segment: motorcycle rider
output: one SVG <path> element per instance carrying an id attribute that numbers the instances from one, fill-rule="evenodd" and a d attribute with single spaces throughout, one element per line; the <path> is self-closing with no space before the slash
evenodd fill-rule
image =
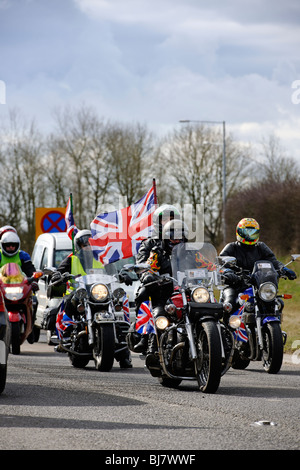
<path id="1" fill-rule="evenodd" d="M 155 319 L 159 316 L 164 314 L 164 307 L 166 302 L 173 292 L 173 282 L 158 284 L 147 286 L 148 283 L 158 279 L 151 271 L 161 274 L 172 274 L 171 263 L 171 255 L 173 247 L 177 244 L 188 239 L 188 229 L 185 223 L 181 220 L 177 218 L 169 220 L 162 228 L 161 238 L 157 239 L 155 245 L 152 240 L 147 242 L 153 245 L 146 263 L 151 266 L 151 270 L 144 273 L 141 277 L 142 286 L 136 298 L 136 303 L 137 309 L 142 302 L 151 298 L 152 314 Z M 157 367 L 158 359 L 156 354 L 157 348 L 157 339 L 155 333 L 143 334 L 141 340 L 134 348 L 134 352 L 146 352 L 146 366 L 152 368 Z M 159 244 L 156 243 L 159 239 Z"/>
<path id="2" fill-rule="evenodd" d="M 280 271 L 291 280 L 296 279 L 296 273 L 282 264 L 275 256 L 271 249 L 263 242 L 259 241 L 260 227 L 257 221 L 252 218 L 243 218 L 238 223 L 236 227 L 236 241 L 226 245 L 220 253 L 220 257 L 225 256 L 230 256 L 236 258 L 236 266 L 244 270 L 252 272 L 255 262 L 261 260 L 268 260 L 273 263 L 275 269 Z M 223 299 L 227 315 L 223 320 L 227 321 L 231 313 L 237 310 L 238 306 L 237 298 L 239 293 L 243 291 L 246 287 L 240 277 L 235 274 L 233 270 L 227 269 L 223 274 L 224 282 L 228 285 L 223 292 Z"/>
<path id="3" fill-rule="evenodd" d="M 10 231 L 5 231 L 1 237 L 0 263 L 0 267 L 8 263 L 12 263 L 14 262 L 18 264 L 26 275 L 28 277 L 32 276 L 35 271 L 35 268 L 32 262 L 29 254 L 22 250 L 20 250 L 20 239 L 16 232 Z M 38 288 L 37 283 L 36 284 L 35 288 Z"/>
<path id="4" fill-rule="evenodd" d="M 16 231 L 12 226 L 6 226 L 1 228 L 1 233 L 0 268 L 9 263 L 14 263 L 18 264 L 23 272 L 27 277 L 31 277 L 36 270 L 31 260 L 30 255 L 26 252 L 20 249 L 20 239 Z M 31 283 L 33 295 L 32 312 L 32 323 L 34 326 L 36 312 L 37 308 L 37 299 L 35 293 L 39 288 L 37 280 Z M 34 329 L 30 334 L 27 339 L 30 344 L 34 344 Z"/>
<path id="5" fill-rule="evenodd" d="M 63 260 L 58 267 L 56 272 L 51 276 L 51 282 L 58 281 L 61 279 L 61 274 L 68 272 L 73 275 L 83 275 L 87 269 L 96 268 L 104 269 L 103 264 L 95 259 L 92 252 L 89 240 L 92 236 L 90 230 L 79 230 L 75 236 L 74 240 L 75 248 L 75 254 L 72 253 Z M 67 293 L 66 297 L 64 297 L 64 311 L 70 318 L 77 313 L 76 305 L 73 301 L 73 293 L 76 291 L 71 288 Z M 131 368 L 132 366 L 129 349 L 123 351 L 121 358 L 116 358 L 119 362 L 121 368 Z M 63 342 L 67 343 L 69 339 L 69 329 L 73 327 L 69 327 L 63 331 Z M 57 322 L 60 323 L 63 315 L 63 311 L 58 314 Z M 122 278 L 122 282 L 127 282 L 127 279 Z"/>
<path id="6" fill-rule="evenodd" d="M 165 224 L 171 220 L 180 219 L 180 213 L 175 206 L 168 204 L 163 204 L 154 211 L 152 220 L 153 226 L 153 232 L 152 237 L 146 239 L 141 242 L 136 258 L 136 263 L 149 263 L 153 271 L 157 271 L 160 274 L 171 273 L 170 257 L 165 248 L 165 244 L 162 238 L 162 231 Z M 142 302 L 147 301 L 151 292 L 149 294 L 149 290 L 143 286 L 154 279 L 154 277 L 151 273 L 147 272 L 140 276 L 141 285 L 138 291 L 135 299 L 136 311 L 136 316 Z M 134 346 L 134 352 L 144 352 L 147 350 L 148 342 L 148 334 L 143 334 L 140 341 Z"/>

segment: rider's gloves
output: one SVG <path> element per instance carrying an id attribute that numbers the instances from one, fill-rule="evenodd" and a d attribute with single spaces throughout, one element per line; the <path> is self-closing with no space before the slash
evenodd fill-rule
<path id="1" fill-rule="evenodd" d="M 290 269 L 286 267 L 283 267 L 282 270 L 283 275 L 287 276 L 289 280 L 293 280 L 297 278 L 297 276 L 295 272 Z"/>
<path id="2" fill-rule="evenodd" d="M 238 284 L 240 281 L 240 280 L 239 276 L 232 272 L 228 271 L 224 273 L 223 273 L 222 277 L 225 284 L 227 284 L 231 286 Z"/>
<path id="3" fill-rule="evenodd" d="M 132 285 L 133 282 L 130 276 L 126 273 L 121 273 L 123 274 L 119 274 L 119 282 L 124 282 L 127 286 Z"/>
<path id="4" fill-rule="evenodd" d="M 33 281 L 31 284 L 33 292 L 35 292 L 39 290 L 38 282 L 37 281 Z"/>
<path id="5" fill-rule="evenodd" d="M 147 272 L 143 274 L 142 275 L 140 278 L 141 281 L 144 285 L 157 280 L 157 277 L 154 275 L 148 272 Z"/>
<path id="6" fill-rule="evenodd" d="M 60 272 L 58 271 L 54 273 L 51 277 L 51 281 L 52 283 L 57 281 L 61 280 L 62 276 Z"/>

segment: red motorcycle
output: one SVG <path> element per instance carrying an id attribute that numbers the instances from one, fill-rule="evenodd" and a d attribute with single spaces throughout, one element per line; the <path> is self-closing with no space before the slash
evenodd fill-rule
<path id="1" fill-rule="evenodd" d="M 32 277 L 27 277 L 21 270 L 20 266 L 15 263 L 8 263 L 1 268 L 0 275 L 0 289 L 3 295 L 8 314 L 9 321 L 11 326 L 11 337 L 10 341 L 12 354 L 20 354 L 20 347 L 32 332 L 33 326 L 33 307 L 32 303 L 33 291 L 33 282 L 38 280 L 43 274 L 42 272 L 35 272 Z"/>

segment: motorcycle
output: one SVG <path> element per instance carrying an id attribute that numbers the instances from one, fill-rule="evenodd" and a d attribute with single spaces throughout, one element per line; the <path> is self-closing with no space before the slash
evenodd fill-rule
<path id="1" fill-rule="evenodd" d="M 235 369 L 244 369 L 249 365 L 250 361 L 257 361 L 262 360 L 264 370 L 270 374 L 275 374 L 279 372 L 282 364 L 284 347 L 287 337 L 286 333 L 281 330 L 281 321 L 283 305 L 283 299 L 289 299 L 293 297 L 288 294 L 278 294 L 278 282 L 280 277 L 286 278 L 281 270 L 277 271 L 274 266 L 270 261 L 263 260 L 255 262 L 252 273 L 240 271 L 238 274 L 246 286 L 245 290 L 239 294 L 238 298 L 240 306 L 229 318 L 229 327 L 233 331 L 234 337 L 234 352 L 231 366 Z M 292 255 L 292 259 L 286 266 L 300 257 L 300 255 Z"/>
<path id="2" fill-rule="evenodd" d="M 0 290 L 0 395 L 4 391 L 6 383 L 7 369 L 7 362 L 9 353 L 10 337 L 10 326 L 7 309 L 6 308 L 2 292 Z"/>
<path id="3" fill-rule="evenodd" d="M 7 263 L 1 268 L 0 275 L 0 290 L 3 296 L 8 313 L 8 316 L 11 327 L 11 336 L 10 341 L 12 354 L 16 355 L 20 354 L 20 347 L 27 338 L 28 342 L 31 334 L 33 334 L 33 294 L 32 283 L 40 278 L 44 274 L 41 272 L 35 272 L 32 277 L 27 277 L 21 270 L 20 266 L 15 263 Z"/>
<path id="4" fill-rule="evenodd" d="M 70 317 L 64 312 L 64 297 L 61 303 L 59 315 L 62 320 L 63 329 L 70 328 L 70 339 L 67 344 L 63 341 L 62 330 L 58 332 L 60 336 L 60 342 L 57 350 L 67 352 L 72 365 L 77 368 L 84 368 L 93 359 L 96 369 L 100 371 L 110 371 L 113 365 L 114 359 L 120 360 L 129 353 L 126 340 L 126 335 L 129 328 L 129 312 L 124 305 L 126 294 L 124 290 L 118 286 L 118 273 L 111 275 L 106 274 L 104 269 L 95 268 L 86 270 L 85 274 L 77 276 L 66 273 L 62 275 L 60 280 L 49 283 L 48 294 L 49 298 L 55 296 L 55 289 L 62 283 L 68 283 L 74 290 L 71 301 L 76 308 L 76 313 Z M 57 271 L 53 268 L 45 268 L 44 273 L 49 275 Z M 82 256 L 86 256 L 86 252 L 81 250 Z M 61 297 L 61 290 L 57 295 Z M 60 326 L 56 323 L 58 330 Z"/>
<path id="5" fill-rule="evenodd" d="M 215 288 L 221 285 L 219 267 L 216 263 L 217 253 L 214 247 L 208 243 L 180 243 L 173 248 L 171 258 L 172 276 L 152 273 L 158 280 L 145 284 L 145 288 L 156 283 L 160 285 L 173 281 L 174 291 L 164 307 L 164 314 L 152 319 L 157 342 L 158 365 L 154 367 L 146 364 L 152 376 L 156 376 L 161 384 L 168 387 L 176 387 L 184 380 L 197 381 L 198 389 L 206 393 L 215 393 L 219 386 L 225 359 L 221 329 L 219 321 L 223 314 L 223 305 L 215 300 Z M 152 270 L 148 264 L 140 264 L 133 266 L 124 266 L 129 270 L 134 269 L 138 273 Z M 137 339 L 136 334 L 131 326 L 132 334 L 127 336 L 127 340 L 131 351 Z"/>

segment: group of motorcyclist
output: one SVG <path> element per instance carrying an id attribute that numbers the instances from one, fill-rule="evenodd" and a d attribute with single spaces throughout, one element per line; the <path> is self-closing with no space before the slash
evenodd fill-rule
<path id="1" fill-rule="evenodd" d="M 142 241 L 136 259 L 136 263 L 148 263 L 152 269 L 139 275 L 141 283 L 135 299 L 137 315 L 141 303 L 151 298 L 152 312 L 155 318 L 163 313 L 166 301 L 171 296 L 173 289 L 172 282 L 159 285 L 150 282 L 156 278 L 153 273 L 166 274 L 171 274 L 171 255 L 173 246 L 181 242 L 187 242 L 189 234 L 187 225 L 181 220 L 181 215 L 174 205 L 164 204 L 156 209 L 153 215 L 153 233 L 151 237 Z M 236 226 L 236 241 L 227 244 L 220 253 L 220 256 L 231 256 L 236 258 L 236 265 L 244 270 L 252 271 L 255 262 L 262 259 L 271 261 L 276 269 L 281 271 L 291 280 L 296 278 L 295 272 L 287 268 L 277 260 L 271 249 L 264 243 L 259 240 L 260 226 L 254 218 L 243 218 Z M 84 273 L 87 268 L 104 266 L 94 259 L 89 242 L 91 235 L 90 230 L 80 230 L 75 237 L 75 253 L 72 253 L 62 261 L 57 270 L 52 276 L 51 281 L 59 280 L 62 274 L 66 272 L 75 275 Z M 35 270 L 28 253 L 20 250 L 20 241 L 16 229 L 11 226 L 0 227 L 0 240 L 1 244 L 0 257 L 0 269 L 5 263 L 16 262 L 27 276 L 31 276 Z M 224 322 L 228 321 L 229 313 L 236 310 L 238 293 L 243 291 L 244 286 L 240 278 L 230 269 L 225 269 L 223 273 L 223 280 L 227 287 L 223 290 L 223 300 L 227 312 L 224 317 Z M 134 352 L 143 352 L 146 356 L 146 365 L 153 366 L 157 360 L 155 353 L 157 346 L 154 333 L 141 335 L 140 340 L 134 347 Z M 73 294 L 71 288 L 65 295 L 64 310 L 71 317 L 76 309 L 72 301 Z M 120 360 L 120 368 L 131 368 L 132 366 L 129 348 Z M 132 281 L 128 275 L 119 273 L 119 281 L 129 285 Z M 88 257 L 80 258 L 80 249 L 88 251 Z M 68 342 L 69 331 L 65 330 L 62 341 Z M 36 284 L 35 289 L 39 289 Z"/>

